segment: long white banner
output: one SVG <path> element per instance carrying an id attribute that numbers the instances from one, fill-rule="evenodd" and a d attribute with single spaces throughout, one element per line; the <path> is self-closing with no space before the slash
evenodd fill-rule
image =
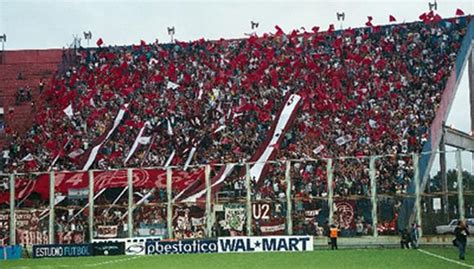
<path id="1" fill-rule="evenodd" d="M 111 136 L 122 120 L 124 116 L 129 104 L 125 104 L 123 108 L 120 109 L 115 119 L 112 127 L 108 132 L 104 140 L 102 141 L 92 149 L 87 161 L 86 162 L 82 170 L 85 171 L 89 169 L 90 167 L 94 162 L 98 152 L 101 147 L 108 139 Z"/>

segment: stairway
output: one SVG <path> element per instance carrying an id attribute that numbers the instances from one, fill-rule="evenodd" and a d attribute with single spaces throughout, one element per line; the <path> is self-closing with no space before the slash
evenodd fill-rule
<path id="1" fill-rule="evenodd" d="M 15 94 L 19 88 L 28 86 L 31 88 L 32 100 L 37 108 L 41 106 L 42 102 L 41 96 L 39 90 L 39 83 L 42 78 L 46 90 L 50 85 L 51 79 L 53 75 L 57 70 L 62 58 L 62 50 L 56 49 L 51 50 L 33 50 L 11 51 L 0 52 L 0 107 L 4 107 L 4 113 L 5 129 L 9 131 L 18 133 L 20 135 L 27 131 L 32 125 L 35 116 L 35 112 L 30 102 L 24 102 L 20 104 L 16 105 Z M 0 135 L 0 147 L 1 149 L 7 140 L 7 135 Z M 22 79 L 18 79 L 18 73 L 22 73 Z"/>

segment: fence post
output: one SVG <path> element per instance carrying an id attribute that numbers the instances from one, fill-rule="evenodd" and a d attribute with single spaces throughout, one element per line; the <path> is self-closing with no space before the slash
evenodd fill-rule
<path id="1" fill-rule="evenodd" d="M 210 180 L 210 172 L 211 168 L 209 164 L 205 166 L 205 175 L 206 195 L 206 204 L 205 213 L 206 219 L 207 237 L 212 237 L 212 233 L 213 219 L 211 209 L 211 197 L 212 193 L 211 192 L 212 190 Z"/>
<path id="2" fill-rule="evenodd" d="M 94 221 L 94 175 L 92 170 L 90 170 L 89 172 L 88 170 L 89 188 L 88 198 L 89 206 L 89 216 L 88 221 L 89 225 L 88 230 L 89 236 L 89 240 L 91 243 L 93 239 Z"/>
<path id="3" fill-rule="evenodd" d="M 293 230 L 292 215 L 292 203 L 291 188 L 292 190 L 291 181 L 291 162 L 289 159 L 286 163 L 285 179 L 287 187 L 286 190 L 287 216 L 286 215 L 287 220 L 287 233 L 288 235 L 292 235 Z"/>
<path id="4" fill-rule="evenodd" d="M 128 194 L 128 236 L 129 238 L 133 237 L 133 229 L 134 231 L 133 222 L 133 213 L 134 209 L 133 192 L 133 169 L 127 169 L 127 174 Z"/>
<path id="5" fill-rule="evenodd" d="M 371 196 L 372 210 L 371 215 L 372 213 L 372 218 L 373 236 L 376 237 L 378 236 L 377 225 L 378 221 L 377 216 L 377 195 L 376 180 L 376 176 L 375 163 L 376 157 L 372 156 L 371 158 L 370 156 L 369 168 L 369 172 L 371 191 Z"/>
<path id="6" fill-rule="evenodd" d="M 54 171 L 50 171 L 50 183 L 49 204 L 50 209 L 49 216 L 49 244 L 54 244 L 55 242 L 54 230 L 55 214 L 55 175 Z"/>
<path id="7" fill-rule="evenodd" d="M 172 171 L 170 167 L 167 167 L 166 174 L 167 198 L 167 226 L 168 238 L 171 239 L 173 238 L 173 234 L 172 219 L 173 215 L 172 208 Z"/>
<path id="8" fill-rule="evenodd" d="M 456 152 L 456 156 L 457 176 L 457 183 L 458 199 L 458 203 L 459 219 L 464 220 L 465 218 L 464 202 L 463 189 L 462 167 L 461 156 L 461 151 L 458 149 Z"/>
<path id="9" fill-rule="evenodd" d="M 421 215 L 421 192 L 420 188 L 419 167 L 419 158 L 418 154 L 414 153 L 412 155 L 414 171 L 415 192 L 416 196 L 415 197 L 416 220 L 415 222 L 419 228 L 418 229 L 420 238 L 422 235 L 422 230 L 421 226 L 422 222 Z"/>
<path id="10" fill-rule="evenodd" d="M 9 177 L 10 201 L 10 220 L 9 224 L 10 228 L 10 245 L 15 245 L 16 243 L 16 224 L 15 203 L 15 175 L 10 173 Z"/>
<path id="11" fill-rule="evenodd" d="M 248 163 L 245 164 L 246 174 L 246 178 L 245 176 L 246 182 L 246 206 L 247 212 L 246 216 L 247 224 L 246 223 L 247 229 L 247 236 L 251 236 L 252 234 L 252 210 L 251 195 L 252 191 L 251 187 L 250 168 Z"/>
<path id="12" fill-rule="evenodd" d="M 328 222 L 331 226 L 333 223 L 334 212 L 333 195 L 333 170 L 332 159 L 328 159 L 327 162 L 327 178 L 328 198 L 329 218 Z"/>

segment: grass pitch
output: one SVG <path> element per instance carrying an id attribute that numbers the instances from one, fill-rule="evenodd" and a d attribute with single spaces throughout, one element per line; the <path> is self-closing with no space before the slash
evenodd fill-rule
<path id="1" fill-rule="evenodd" d="M 387 249 L 350 249 L 334 251 L 324 250 L 317 250 L 310 252 L 288 253 L 242 253 L 220 254 L 201 254 L 146 256 L 122 256 L 66 258 L 25 259 L 16 261 L 0 261 L 0 269 L 37 269 L 60 268 L 80 268 L 123 269 L 127 268 L 138 269 L 174 268 L 193 269 L 218 269 L 237 268 L 241 269 L 262 268 L 278 269 L 297 268 L 332 268 L 359 268 L 363 269 L 380 268 L 425 268 L 429 269 L 448 268 L 474 268 L 474 251 L 467 251 L 465 261 L 458 261 L 457 256 L 457 250 L 453 247 L 445 248 L 423 248 L 432 255 L 415 250 Z M 432 256 L 437 254 L 439 257 Z"/>

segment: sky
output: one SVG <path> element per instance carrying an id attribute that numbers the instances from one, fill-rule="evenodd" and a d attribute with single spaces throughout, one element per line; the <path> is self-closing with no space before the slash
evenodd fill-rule
<path id="1" fill-rule="evenodd" d="M 387 24 L 389 15 L 393 15 L 399 22 L 410 22 L 418 20 L 419 15 L 428 10 L 428 3 L 436 1 L 416 0 L 390 1 L 378 0 L 363 1 L 359 0 L 311 1 L 172 1 L 117 1 L 105 0 L 99 1 L 85 0 L 81 1 L 75 0 L 44 1 L 38 0 L 0 0 L 0 35 L 7 34 L 7 41 L 5 45 L 6 50 L 59 48 L 66 47 L 73 42 L 73 35 L 82 38 L 83 31 L 91 31 L 93 35 L 91 45 L 101 36 L 106 45 L 124 45 L 137 44 L 142 39 L 148 42 L 153 42 L 157 39 L 161 42 L 170 42 L 170 37 L 167 33 L 167 26 L 175 26 L 175 39 L 186 41 L 203 38 L 213 40 L 221 38 L 241 38 L 251 31 L 250 21 L 260 22 L 256 32 L 260 35 L 267 32 L 275 32 L 274 26 L 278 25 L 286 32 L 304 27 L 309 31 L 313 26 L 320 26 L 322 30 L 327 29 L 329 24 L 334 24 L 337 29 L 364 26 L 368 16 L 372 16 L 374 25 Z M 470 132 L 470 122 L 465 115 L 469 115 L 469 99 L 467 67 L 464 72 L 447 124 L 466 132 Z M 443 17 L 453 17 L 457 8 L 461 9 L 467 14 L 474 14 L 474 0 L 437 0 L 438 8 L 437 12 Z M 465 153 L 463 157 L 463 164 L 469 171 L 474 172 L 470 154 Z M 345 21 L 341 23 L 336 20 L 336 12 L 345 12 Z M 454 167 L 454 162 L 448 159 L 448 167 Z M 84 39 L 82 45 L 87 45 Z"/>

